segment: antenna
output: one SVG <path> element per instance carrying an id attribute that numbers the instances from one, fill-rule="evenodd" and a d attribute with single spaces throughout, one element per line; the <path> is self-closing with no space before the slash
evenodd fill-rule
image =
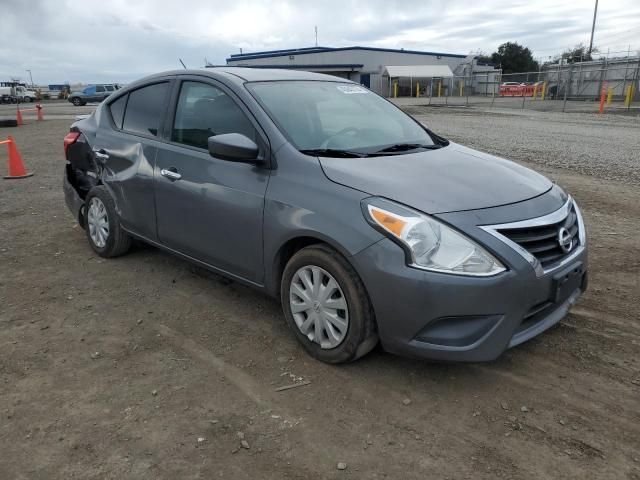
<path id="1" fill-rule="evenodd" d="M 315 47 L 319 46 L 318 45 L 318 29 L 317 24 L 315 27 L 314 25 L 315 35 Z"/>
<path id="2" fill-rule="evenodd" d="M 179 58 L 178 60 L 179 60 L 185 70 L 187 69 L 187 68 L 183 61 L 181 61 L 183 60 Z"/>

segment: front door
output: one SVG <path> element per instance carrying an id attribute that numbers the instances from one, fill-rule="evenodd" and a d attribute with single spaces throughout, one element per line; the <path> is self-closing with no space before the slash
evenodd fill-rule
<path id="1" fill-rule="evenodd" d="M 156 159 L 154 174 L 158 239 L 166 246 L 229 273 L 257 283 L 263 283 L 263 270 L 262 224 L 264 201 L 270 170 L 262 166 L 214 158 L 208 152 L 207 141 L 210 136 L 228 133 L 241 133 L 255 141 L 265 154 L 268 143 L 258 132 L 247 111 L 238 104 L 230 91 L 220 85 L 193 80 L 182 80 L 170 132 L 170 142 L 159 148 Z"/>

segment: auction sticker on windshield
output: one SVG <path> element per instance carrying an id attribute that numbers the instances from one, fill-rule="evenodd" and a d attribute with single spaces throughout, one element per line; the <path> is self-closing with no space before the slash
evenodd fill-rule
<path id="1" fill-rule="evenodd" d="M 359 86 L 345 85 L 340 85 L 336 87 L 336 88 L 346 94 L 367 94 L 369 91 Z"/>

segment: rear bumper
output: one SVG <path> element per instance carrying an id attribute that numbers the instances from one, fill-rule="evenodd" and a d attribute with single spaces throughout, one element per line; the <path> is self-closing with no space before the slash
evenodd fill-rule
<path id="1" fill-rule="evenodd" d="M 68 163 L 65 167 L 65 171 L 63 175 L 63 189 L 65 198 L 65 202 L 75 219 L 79 221 L 82 226 L 82 208 L 84 205 L 84 200 L 80 196 L 74 187 L 69 181 L 68 177 L 70 166 Z"/>
<path id="2" fill-rule="evenodd" d="M 522 264 L 494 277 L 467 277 L 430 272 L 407 267 L 402 249 L 388 239 L 384 239 L 354 256 L 352 260 L 366 287 L 374 308 L 383 349 L 400 355 L 454 362 L 473 362 L 494 360 L 507 349 L 517 345 L 543 332 L 564 317 L 586 287 L 587 253 L 586 249 L 567 266 L 539 278 L 530 266 Z M 563 292 L 562 297 L 558 297 L 558 281 L 562 275 L 571 275 L 575 286 L 572 291 Z"/>

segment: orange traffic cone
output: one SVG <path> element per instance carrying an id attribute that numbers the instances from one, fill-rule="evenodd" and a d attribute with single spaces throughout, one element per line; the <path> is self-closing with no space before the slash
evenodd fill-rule
<path id="1" fill-rule="evenodd" d="M 37 120 L 40 121 L 44 120 L 43 115 L 43 109 L 42 105 L 38 103 L 37 105 L 36 103 L 37 115 Z"/>
<path id="2" fill-rule="evenodd" d="M 17 125 L 20 126 L 24 124 L 23 122 L 22 115 L 18 104 L 17 108 L 17 112 L 16 117 Z"/>
<path id="3" fill-rule="evenodd" d="M 33 175 L 33 173 L 28 173 L 25 168 L 20 154 L 16 146 L 12 136 L 8 136 L 8 140 L 0 142 L 0 144 L 7 144 L 8 156 L 8 175 L 3 178 L 6 179 L 17 179 L 29 177 Z"/>

